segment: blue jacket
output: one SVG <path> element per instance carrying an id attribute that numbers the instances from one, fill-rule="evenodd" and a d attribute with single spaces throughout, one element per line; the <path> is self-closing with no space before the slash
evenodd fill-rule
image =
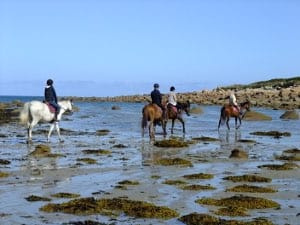
<path id="1" fill-rule="evenodd" d="M 45 100 L 45 101 L 51 103 L 53 102 L 57 104 L 57 97 L 56 92 L 53 86 L 47 86 L 46 85 L 44 94 Z"/>
<path id="2" fill-rule="evenodd" d="M 151 94 L 152 103 L 154 103 L 161 107 L 162 107 L 162 102 L 161 104 L 162 100 L 162 96 L 159 90 L 158 89 L 154 89 L 151 93 Z"/>

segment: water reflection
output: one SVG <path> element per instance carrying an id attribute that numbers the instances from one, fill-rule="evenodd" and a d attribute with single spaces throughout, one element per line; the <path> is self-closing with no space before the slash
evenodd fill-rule
<path id="1" fill-rule="evenodd" d="M 228 130 L 223 130 L 225 131 L 220 131 L 218 132 L 219 136 L 220 144 L 220 148 L 230 149 L 231 148 L 235 147 L 240 144 L 239 141 L 239 140 L 241 140 L 242 133 L 241 135 L 241 130 L 236 130 L 232 131 Z"/>

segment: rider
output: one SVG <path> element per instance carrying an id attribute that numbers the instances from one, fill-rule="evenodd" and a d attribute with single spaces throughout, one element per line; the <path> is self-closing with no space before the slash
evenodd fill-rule
<path id="1" fill-rule="evenodd" d="M 162 96 L 159 90 L 159 84 L 157 83 L 154 84 L 154 89 L 151 93 L 152 104 L 154 103 L 159 106 L 162 110 L 163 116 L 165 116 L 165 110 L 162 104 Z"/>
<path id="2" fill-rule="evenodd" d="M 168 104 L 170 104 L 172 106 L 177 107 L 174 109 L 178 109 L 177 104 L 177 98 L 175 90 L 175 88 L 173 85 L 171 88 L 170 86 L 170 91 L 168 95 Z"/>
<path id="3" fill-rule="evenodd" d="M 45 87 L 44 96 L 46 102 L 47 102 L 55 108 L 55 118 L 53 119 L 57 120 L 57 115 L 59 114 L 60 106 L 58 104 L 56 92 L 53 85 L 53 81 L 52 79 L 48 79 L 47 82 L 47 86 Z"/>
<path id="4" fill-rule="evenodd" d="M 236 108 L 237 111 L 240 112 L 240 109 L 237 103 L 236 97 L 235 94 L 236 90 L 232 91 L 231 92 L 229 98 L 229 104 Z"/>

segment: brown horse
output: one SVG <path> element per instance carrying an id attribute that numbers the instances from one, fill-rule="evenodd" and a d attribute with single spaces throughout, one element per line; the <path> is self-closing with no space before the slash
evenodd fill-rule
<path id="1" fill-rule="evenodd" d="M 168 104 L 167 108 L 167 112 L 166 114 L 167 118 L 166 123 L 170 118 L 172 121 L 171 134 L 173 134 L 174 124 L 175 120 L 177 119 L 182 123 L 183 133 L 185 133 L 185 123 L 182 117 L 182 113 L 185 112 L 189 117 L 190 107 L 190 103 L 188 100 L 186 103 L 182 103 L 178 102 L 177 104 L 177 108 L 175 111 L 174 108 L 175 106 L 170 105 L 172 104 Z"/>
<path id="2" fill-rule="evenodd" d="M 148 124 L 150 140 L 155 138 L 155 126 L 160 123 L 162 127 L 163 131 L 163 134 L 166 135 L 166 120 L 163 115 L 163 111 L 162 110 L 158 105 L 151 103 L 143 107 L 142 114 L 143 114 L 142 121 L 142 136 L 144 137 L 145 128 L 146 128 Z M 149 126 L 148 123 L 148 121 L 149 122 Z"/>
<path id="3" fill-rule="evenodd" d="M 245 114 L 245 112 L 250 110 L 250 103 L 251 102 L 247 101 L 240 104 L 240 112 L 237 111 L 234 106 L 233 106 L 229 104 L 224 105 L 221 109 L 221 113 L 218 126 L 218 131 L 219 129 L 221 124 L 224 124 L 226 120 L 226 124 L 229 131 L 230 130 L 229 123 L 230 116 L 235 118 L 235 128 L 238 129 L 241 125 L 241 121 Z M 237 125 L 237 120 L 239 120 L 239 125 Z"/>

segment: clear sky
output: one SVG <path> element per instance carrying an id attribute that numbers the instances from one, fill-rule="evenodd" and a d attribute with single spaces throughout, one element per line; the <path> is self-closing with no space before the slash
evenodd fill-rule
<path id="1" fill-rule="evenodd" d="M 43 95 L 46 79 L 52 78 L 59 96 L 107 96 L 150 93 L 154 82 L 160 83 L 162 92 L 167 92 L 173 84 L 178 92 L 203 90 L 231 84 L 244 84 L 267 79 L 300 76 L 300 0 L 294 0 L 94 0 L 0 0 L 0 95 Z"/>

